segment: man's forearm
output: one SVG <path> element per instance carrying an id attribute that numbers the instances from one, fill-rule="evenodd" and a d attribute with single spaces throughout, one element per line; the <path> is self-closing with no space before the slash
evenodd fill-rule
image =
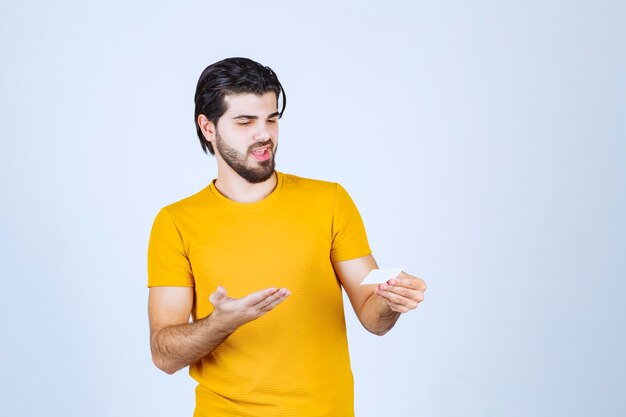
<path id="1" fill-rule="evenodd" d="M 151 336 L 151 347 L 153 360 L 156 366 L 168 374 L 172 374 L 186 366 L 194 364 L 211 352 L 229 336 L 236 329 L 217 319 L 212 314 L 207 317 L 190 323 L 167 326 L 160 329 Z"/>
<path id="2" fill-rule="evenodd" d="M 394 326 L 400 315 L 400 313 L 392 311 L 388 305 L 383 302 L 376 294 L 372 293 L 363 306 L 361 313 L 361 321 L 364 327 L 369 331 L 374 334 L 381 336 L 388 332 Z"/>

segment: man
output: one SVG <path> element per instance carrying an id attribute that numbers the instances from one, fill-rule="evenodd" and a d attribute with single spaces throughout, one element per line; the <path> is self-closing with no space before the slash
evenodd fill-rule
<path id="1" fill-rule="evenodd" d="M 422 301 L 426 286 L 423 280 L 404 273 L 380 285 L 359 285 L 365 276 L 377 266 L 369 247 L 361 218 L 347 192 L 339 184 L 302 178 L 275 171 L 275 158 L 278 142 L 278 120 L 285 110 L 285 93 L 273 70 L 245 58 L 229 58 L 208 66 L 200 76 L 195 96 L 195 122 L 202 149 L 216 155 L 218 177 L 200 192 L 162 208 L 153 223 L 148 252 L 149 311 L 152 358 L 157 367 L 170 374 L 190 365 L 190 374 L 197 382 L 195 416 L 353 416 L 353 382 L 348 353 L 341 287 L 345 290 L 359 319 L 367 330 L 381 336 L 393 327 L 400 314 L 415 308 Z M 282 94 L 282 109 L 277 109 Z"/>

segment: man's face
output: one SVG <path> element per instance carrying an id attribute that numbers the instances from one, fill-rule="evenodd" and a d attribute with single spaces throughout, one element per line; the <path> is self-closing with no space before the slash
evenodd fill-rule
<path id="1" fill-rule="evenodd" d="M 228 109 L 219 120 L 215 129 L 215 149 L 220 158 L 239 175 L 250 183 L 260 183 L 270 178 L 274 172 L 278 137 L 278 117 L 276 96 L 272 91 L 262 95 L 248 94 L 229 95 L 224 98 Z"/>

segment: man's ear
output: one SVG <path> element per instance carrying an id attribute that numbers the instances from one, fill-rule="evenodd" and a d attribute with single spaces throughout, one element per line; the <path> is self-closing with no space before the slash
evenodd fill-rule
<path id="1" fill-rule="evenodd" d="M 215 135 L 216 129 L 214 123 L 208 119 L 205 115 L 201 114 L 198 117 L 198 124 L 203 135 L 205 139 L 209 142 L 213 143 L 215 141 L 216 133 Z"/>

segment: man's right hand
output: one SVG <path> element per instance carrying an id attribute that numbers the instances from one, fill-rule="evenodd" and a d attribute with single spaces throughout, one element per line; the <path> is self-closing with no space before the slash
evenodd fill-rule
<path id="1" fill-rule="evenodd" d="M 209 300 L 214 305 L 214 310 L 211 315 L 214 319 L 231 328 L 231 332 L 248 322 L 254 320 L 267 313 L 283 301 L 290 295 L 290 291 L 284 288 L 270 288 L 258 291 L 241 298 L 234 298 L 226 296 L 226 291 L 223 287 L 218 286 L 216 291 L 210 295 Z"/>
<path id="2" fill-rule="evenodd" d="M 190 287 L 151 287 L 149 299 L 149 312 L 151 335 L 151 347 L 153 360 L 158 368 L 170 374 L 188 365 L 193 365 L 211 352 L 240 326 L 261 316 L 271 310 L 284 300 L 291 293 L 286 289 L 271 288 L 259 291 L 238 299 L 227 296 L 225 288 L 219 287 L 209 298 L 215 309 L 209 316 L 188 323 L 194 300 L 194 289 Z"/>

